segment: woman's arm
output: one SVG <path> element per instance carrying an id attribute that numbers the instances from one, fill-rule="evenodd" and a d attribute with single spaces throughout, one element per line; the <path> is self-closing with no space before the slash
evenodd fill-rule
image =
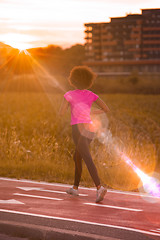
<path id="1" fill-rule="evenodd" d="M 68 111 L 69 103 L 64 97 L 63 100 L 59 110 L 58 115 L 60 116 L 64 115 L 64 114 L 66 111 L 67 109 Z"/>
<path id="2" fill-rule="evenodd" d="M 97 110 L 95 110 L 91 113 L 95 114 L 99 114 L 105 112 L 106 113 L 110 111 L 110 110 L 106 104 L 102 101 L 103 100 L 99 98 L 94 102 L 101 108 Z"/>

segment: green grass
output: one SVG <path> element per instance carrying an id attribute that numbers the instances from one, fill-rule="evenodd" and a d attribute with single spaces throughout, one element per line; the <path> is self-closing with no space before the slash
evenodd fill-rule
<path id="1" fill-rule="evenodd" d="M 0 176 L 40 180 L 51 182 L 73 183 L 74 173 L 74 163 L 72 158 L 74 151 L 74 144 L 71 136 L 70 115 L 69 111 L 62 119 L 57 119 L 57 112 L 62 101 L 63 94 L 54 94 L 46 95 L 43 93 L 8 92 L 0 94 L 0 172 Z M 159 172 L 158 165 L 160 154 L 160 96 L 144 95 L 109 95 L 101 94 L 100 96 L 107 104 L 112 112 L 108 114 L 109 124 L 109 129 L 112 133 L 114 142 L 121 145 L 126 154 L 130 157 L 137 166 L 147 173 L 152 173 L 155 169 Z M 130 167 L 116 156 L 113 152 L 110 145 L 105 146 L 96 139 L 91 144 L 91 153 L 98 170 L 102 183 L 117 189 L 130 190 L 136 189 L 139 183 L 139 179 Z M 81 185 L 88 186 L 94 186 L 86 168 L 84 164 Z"/>

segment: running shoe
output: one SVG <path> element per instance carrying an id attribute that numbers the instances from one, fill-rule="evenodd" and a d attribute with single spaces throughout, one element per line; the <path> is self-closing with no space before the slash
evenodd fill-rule
<path id="1" fill-rule="evenodd" d="M 97 194 L 96 203 L 97 203 L 103 200 L 106 193 L 107 193 L 107 189 L 105 189 L 102 185 L 98 191 L 97 189 Z"/>
<path id="2" fill-rule="evenodd" d="M 68 194 L 76 196 L 79 196 L 79 194 L 78 190 L 74 189 L 72 186 L 71 188 L 67 189 L 66 192 Z"/>

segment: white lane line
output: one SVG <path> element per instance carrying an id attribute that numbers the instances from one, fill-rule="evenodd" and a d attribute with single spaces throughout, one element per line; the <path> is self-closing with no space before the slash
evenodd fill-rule
<path id="1" fill-rule="evenodd" d="M 130 192 L 125 192 L 114 190 L 107 190 L 108 192 L 113 193 L 121 194 L 134 196 L 137 197 L 143 197 L 156 199 L 160 199 L 160 197 L 153 196 L 148 194 L 142 193 L 144 194 L 140 193 Z"/>
<path id="2" fill-rule="evenodd" d="M 144 210 L 138 209 L 128 208 L 116 206 L 109 205 L 105 205 L 93 203 L 82 203 L 84 204 L 92 206 L 103 207 L 107 208 L 111 208 L 125 210 L 139 212 Z"/>
<path id="3" fill-rule="evenodd" d="M 26 191 L 36 191 L 34 190 L 39 191 L 43 188 L 30 187 L 16 187 L 16 188 Z"/>
<path id="4" fill-rule="evenodd" d="M 59 200 L 59 201 L 64 199 L 55 198 L 47 197 L 34 195 L 22 194 L 18 193 L 14 193 L 13 195 L 20 196 L 28 197 L 35 198 L 47 199 L 52 200 Z"/>
<path id="5" fill-rule="evenodd" d="M 16 187 L 16 188 L 26 191 L 39 191 L 52 193 L 67 194 L 66 192 L 60 191 L 50 190 L 46 190 L 42 188 L 37 188 L 23 187 Z M 79 194 L 79 196 L 88 196 L 88 194 Z"/>
<path id="6" fill-rule="evenodd" d="M 41 181 L 40 182 L 29 180 L 22 179 L 20 180 L 17 179 L 3 178 L 1 176 L 0 180 L 7 181 L 19 182 L 35 184 L 46 185 L 50 186 L 65 187 L 71 187 L 71 185 L 67 184 L 54 183 L 50 183 Z M 152 196 L 144 193 L 144 194 L 133 192 L 127 192 L 126 190 L 126 192 L 114 190 L 109 189 L 107 190 L 109 193 L 122 194 L 129 195 L 137 197 L 144 197 L 160 199 L 159 197 Z M 89 191 L 87 190 L 92 191 L 96 191 L 96 188 L 91 188 L 79 187 L 79 189 L 83 189 Z"/>
<path id="7" fill-rule="evenodd" d="M 14 199 L 10 199 L 8 200 L 0 200 L 0 204 L 25 204 L 22 202 L 18 201 Z"/>
<path id="8" fill-rule="evenodd" d="M 160 233 L 160 230 L 156 229 L 158 230 L 149 230 L 157 233 Z"/>
<path id="9" fill-rule="evenodd" d="M 120 226 L 114 225 L 105 224 L 94 222 L 85 221 L 81 220 L 66 218 L 50 216 L 38 214 L 29 213 L 25 212 L 13 211 L 12 210 L 0 209 L 0 212 L 4 212 L 16 214 L 28 216 L 32 216 L 36 217 L 52 219 L 57 220 L 69 221 L 71 222 L 82 223 L 92 225 L 107 227 L 119 229 L 141 233 L 148 234 L 146 235 L 160 236 L 160 234 L 158 233 L 151 232 L 149 231 L 143 230 L 127 227 Z"/>
<path id="10" fill-rule="evenodd" d="M 40 182 L 36 181 L 23 179 L 16 179 L 12 178 L 14 179 L 8 178 L 4 178 L 0 177 L 0 180 L 7 181 L 19 182 L 24 183 L 38 184 L 43 185 L 53 186 L 66 187 L 70 187 L 72 186 L 68 184 L 54 183 L 47 183 L 49 182 L 39 181 Z M 83 188 L 86 189 L 88 188 Z"/>

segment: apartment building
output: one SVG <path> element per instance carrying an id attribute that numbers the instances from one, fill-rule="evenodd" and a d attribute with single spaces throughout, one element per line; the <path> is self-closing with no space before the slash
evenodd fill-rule
<path id="1" fill-rule="evenodd" d="M 100 74 L 129 74 L 136 69 L 139 73 L 148 72 L 160 72 L 160 9 L 142 9 L 142 14 L 130 14 L 124 17 L 111 18 L 111 22 L 91 23 L 85 23 L 85 47 L 86 59 L 85 63 L 89 66 L 94 70 Z"/>

